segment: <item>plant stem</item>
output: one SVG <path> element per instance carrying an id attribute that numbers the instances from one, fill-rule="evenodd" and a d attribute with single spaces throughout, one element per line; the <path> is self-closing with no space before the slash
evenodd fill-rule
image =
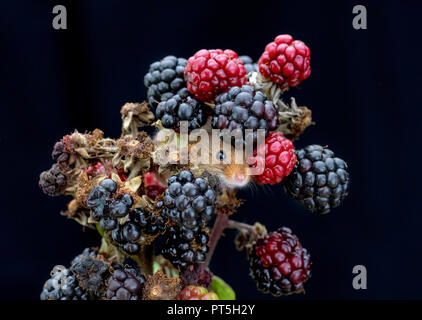
<path id="1" fill-rule="evenodd" d="M 153 273 L 154 249 L 152 245 L 146 245 L 142 246 L 140 251 L 139 253 L 134 260 L 137 262 L 141 270 L 144 275 L 150 275 Z"/>
<path id="2" fill-rule="evenodd" d="M 246 231 L 252 235 L 254 237 L 258 236 L 257 235 L 257 233 L 255 227 L 251 225 L 232 220 L 229 220 L 227 226 L 227 228 L 234 229 L 236 229 L 240 231 Z"/>
<path id="3" fill-rule="evenodd" d="M 205 263 L 200 265 L 203 269 L 207 269 L 208 267 L 214 252 L 219 239 L 223 233 L 223 231 L 227 226 L 229 221 L 228 216 L 224 215 L 218 215 L 214 224 L 211 235 L 209 245 L 209 251 L 206 258 Z"/>

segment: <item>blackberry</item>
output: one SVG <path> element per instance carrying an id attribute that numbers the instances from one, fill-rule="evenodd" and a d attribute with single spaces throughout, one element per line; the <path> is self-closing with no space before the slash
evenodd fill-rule
<path id="1" fill-rule="evenodd" d="M 45 282 L 42 292 L 40 296 L 41 300 L 89 300 L 89 294 L 79 286 L 77 279 L 73 275 L 70 270 L 61 265 L 56 265 L 51 272 L 51 278 Z"/>
<path id="2" fill-rule="evenodd" d="M 74 264 L 70 267 L 70 271 L 74 274 L 76 279 L 79 281 L 79 285 L 85 290 L 93 294 L 97 294 L 101 292 L 105 289 L 106 280 L 109 276 L 110 272 L 108 264 L 104 261 L 88 254 L 83 254 L 76 259 Z"/>
<path id="3" fill-rule="evenodd" d="M 39 185 L 42 190 L 46 195 L 53 196 L 57 196 L 66 188 L 67 184 L 67 179 L 66 174 L 62 171 L 60 166 L 58 164 L 54 164 L 48 171 L 45 171 L 40 174 Z"/>
<path id="4" fill-rule="evenodd" d="M 207 118 L 205 106 L 194 98 L 188 95 L 176 94 L 167 100 L 159 103 L 156 110 L 156 117 L 161 120 L 163 127 L 167 128 L 171 128 L 178 132 L 180 131 L 180 121 L 188 121 L 188 130 L 193 130 L 201 127 L 206 123 Z"/>
<path id="5" fill-rule="evenodd" d="M 162 251 L 163 256 L 171 262 L 173 266 L 179 269 L 179 271 L 185 271 L 189 266 L 194 266 L 205 261 L 207 253 L 209 249 L 208 245 L 209 239 L 207 232 L 199 229 L 193 230 L 182 227 L 173 226 L 168 229 L 166 236 L 166 241 Z"/>
<path id="6" fill-rule="evenodd" d="M 239 56 L 239 59 L 243 64 L 246 70 L 247 74 L 251 72 L 259 72 L 258 64 L 253 62 L 252 58 L 246 55 L 242 55 L 244 56 Z"/>
<path id="7" fill-rule="evenodd" d="M 297 163 L 290 175 L 285 178 L 284 188 L 286 192 L 296 200 L 312 211 L 315 211 L 323 214 L 338 206 L 348 194 L 349 175 L 346 162 L 340 158 L 334 157 L 334 152 L 319 145 L 310 145 L 303 149 L 297 151 Z"/>
<path id="8" fill-rule="evenodd" d="M 106 300 L 140 300 L 142 294 L 142 290 L 146 280 L 144 276 L 134 268 L 130 267 L 123 267 L 118 269 L 114 270 L 113 274 L 108 278 L 108 287 L 106 293 Z"/>
<path id="9" fill-rule="evenodd" d="M 233 87 L 227 92 L 220 95 L 216 99 L 216 103 L 215 112 L 212 121 L 212 127 L 220 130 L 227 129 L 231 133 L 235 130 L 241 130 L 244 138 L 242 142 L 248 141 L 245 135 L 245 129 L 253 129 L 253 142 L 256 143 L 257 129 L 264 129 L 266 135 L 277 128 L 278 122 L 276 109 L 271 101 L 267 99 L 264 93 L 257 91 L 250 85 L 244 85 L 241 87 Z"/>
<path id="10" fill-rule="evenodd" d="M 256 240 L 248 249 L 248 257 L 250 270 L 250 274 L 256 283 L 259 290 L 265 293 L 270 293 L 276 296 L 284 295 L 294 293 L 299 293 L 304 291 L 304 283 L 311 277 L 311 265 L 310 256 L 307 250 L 303 248 L 297 238 L 289 228 L 284 227 L 277 230 Z"/>
<path id="11" fill-rule="evenodd" d="M 55 143 L 52 154 L 52 158 L 59 163 L 68 163 L 68 162 L 70 158 L 70 153 L 67 148 L 64 142 L 63 141 L 59 141 Z"/>
<path id="12" fill-rule="evenodd" d="M 139 209 L 135 209 L 130 212 L 127 221 L 112 231 L 112 240 L 124 250 L 127 254 L 137 254 L 143 244 L 149 243 L 157 236 L 165 232 L 167 228 L 168 218 L 162 216 L 156 212 L 148 213 Z"/>
<path id="13" fill-rule="evenodd" d="M 96 257 L 98 253 L 98 248 L 85 248 L 82 253 L 77 256 L 71 261 L 71 265 L 73 265 L 79 262 L 82 258 L 87 256 L 89 257 L 96 258 Z"/>
<path id="14" fill-rule="evenodd" d="M 174 56 L 168 56 L 151 64 L 148 72 L 144 77 L 144 83 L 147 88 L 147 95 L 150 105 L 155 108 L 161 101 L 165 101 L 177 94 L 185 97 L 188 95 L 188 91 L 184 77 L 184 70 L 187 63 L 187 60 L 183 58 L 177 58 Z"/>
<path id="15" fill-rule="evenodd" d="M 91 215 L 94 220 L 99 221 L 102 229 L 109 231 L 117 228 L 119 223 L 118 220 L 125 217 L 129 214 L 130 208 L 133 204 L 133 198 L 128 194 L 120 194 L 115 196 L 118 187 L 116 182 L 111 179 L 104 179 L 99 186 L 94 187 L 87 199 L 87 205 L 90 210 L 91 208 Z"/>
<path id="16" fill-rule="evenodd" d="M 216 198 L 216 194 L 205 179 L 201 178 L 194 178 L 193 174 L 188 170 L 184 170 L 177 175 L 170 177 L 168 181 L 168 187 L 164 194 L 163 201 L 157 202 L 157 207 L 161 210 L 163 214 L 169 217 L 172 222 L 176 223 L 179 227 L 183 227 L 187 229 L 193 229 L 205 227 L 211 218 L 214 212 Z"/>

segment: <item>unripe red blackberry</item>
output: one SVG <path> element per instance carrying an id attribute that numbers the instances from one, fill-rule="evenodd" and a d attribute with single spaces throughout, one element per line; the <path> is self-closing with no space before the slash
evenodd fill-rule
<path id="1" fill-rule="evenodd" d="M 297 163 L 290 175 L 285 179 L 284 186 L 286 193 L 310 210 L 315 211 L 322 214 L 327 213 L 333 208 L 338 207 L 348 194 L 349 178 L 349 174 L 347 171 L 347 165 L 345 161 L 335 156 L 332 150 L 318 145 L 311 145 L 297 151 Z"/>
<path id="2" fill-rule="evenodd" d="M 184 72 L 189 92 L 195 96 L 199 101 L 209 102 L 213 101 L 217 95 L 228 90 L 232 87 L 245 85 L 247 81 L 246 76 L 246 71 L 244 65 L 238 58 L 237 53 L 228 49 L 227 50 L 215 49 L 211 50 L 203 49 L 198 51 L 195 55 L 189 58 Z"/>
<path id="3" fill-rule="evenodd" d="M 264 184 L 276 184 L 282 181 L 284 177 L 288 176 L 291 172 L 296 163 L 296 155 L 294 154 L 293 145 L 291 141 L 283 136 L 282 132 L 272 132 L 267 137 L 264 144 L 260 145 L 254 152 L 255 162 L 251 167 L 254 168 L 260 168 L 264 169 L 262 174 L 255 176 L 255 180 Z"/>
<path id="4" fill-rule="evenodd" d="M 270 293 L 276 296 L 304 292 L 304 283 L 311 277 L 311 265 L 310 256 L 307 250 L 302 247 L 298 239 L 289 228 L 283 227 L 256 240 L 248 249 L 248 255 L 250 270 L 250 274 L 256 283 L 259 290 L 265 293 Z"/>
<path id="5" fill-rule="evenodd" d="M 179 300 L 219 300 L 219 299 L 218 295 L 214 292 L 210 291 L 210 292 L 204 287 L 191 285 L 186 287 L 177 295 L 176 299 Z"/>
<path id="6" fill-rule="evenodd" d="M 258 62 L 260 74 L 264 77 L 279 85 L 282 88 L 293 87 L 298 85 L 309 76 L 311 72 L 310 63 L 310 50 L 301 40 L 293 40 L 292 36 L 286 34 L 275 37 L 274 42 L 269 43 L 266 47 Z"/>
<path id="7" fill-rule="evenodd" d="M 106 300 L 140 300 L 142 294 L 142 290 L 145 283 L 145 277 L 139 272 L 135 269 L 130 267 L 124 267 L 114 270 L 113 274 L 109 277 L 108 281 L 108 285 L 106 295 Z"/>

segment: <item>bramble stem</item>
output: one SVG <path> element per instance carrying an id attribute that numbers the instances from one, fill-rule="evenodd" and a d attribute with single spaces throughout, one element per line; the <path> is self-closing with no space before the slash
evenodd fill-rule
<path id="1" fill-rule="evenodd" d="M 142 246 L 140 251 L 139 254 L 132 258 L 138 263 L 138 264 L 141 270 L 144 275 L 150 275 L 153 273 L 154 249 L 152 245 L 145 245 L 143 246 Z"/>
<path id="2" fill-rule="evenodd" d="M 207 269 L 208 267 L 214 252 L 219 239 L 223 233 L 223 231 L 227 226 L 229 221 L 228 216 L 224 215 L 217 215 L 216 221 L 215 221 L 210 238 L 209 246 L 209 250 L 205 261 L 201 266 L 203 269 Z"/>
<path id="3" fill-rule="evenodd" d="M 258 236 L 255 226 L 250 225 L 245 223 L 237 222 L 239 221 L 229 220 L 226 227 L 232 229 L 236 229 L 240 231 L 245 231 L 250 234 L 255 238 Z"/>

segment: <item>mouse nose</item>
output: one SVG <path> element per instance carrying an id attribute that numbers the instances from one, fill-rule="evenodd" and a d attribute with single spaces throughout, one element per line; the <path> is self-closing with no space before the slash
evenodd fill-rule
<path id="1" fill-rule="evenodd" d="M 235 174 L 235 175 L 234 177 L 237 182 L 243 182 L 245 179 L 245 175 L 243 174 Z"/>

